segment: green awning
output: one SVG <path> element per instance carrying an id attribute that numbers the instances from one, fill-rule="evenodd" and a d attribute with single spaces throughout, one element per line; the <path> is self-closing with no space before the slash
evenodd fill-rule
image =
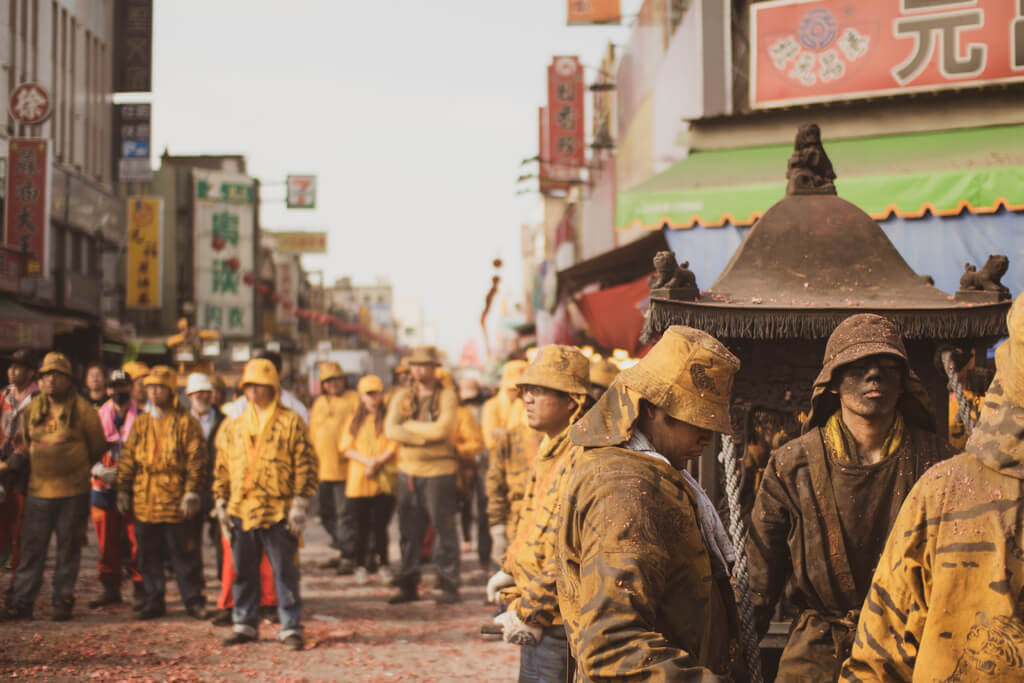
<path id="1" fill-rule="evenodd" d="M 1024 125 L 1018 125 L 828 141 L 823 141 L 836 173 L 838 194 L 880 221 L 893 215 L 915 218 L 929 212 L 939 215 L 956 215 L 965 210 L 975 213 L 992 213 L 1001 208 L 1024 211 Z M 617 195 L 616 224 L 620 229 L 644 227 L 653 230 L 666 224 L 672 228 L 715 227 L 725 224 L 750 225 L 785 194 L 785 168 L 794 148 L 789 144 L 693 153 L 669 169 Z"/>

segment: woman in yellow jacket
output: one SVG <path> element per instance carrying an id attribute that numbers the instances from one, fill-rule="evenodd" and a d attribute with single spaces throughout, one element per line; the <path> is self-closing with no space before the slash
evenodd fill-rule
<path id="1" fill-rule="evenodd" d="M 395 483 L 398 475 L 395 460 L 397 444 L 384 435 L 385 410 L 382 381 L 376 375 L 366 375 L 358 382 L 359 407 L 341 431 L 338 443 L 338 455 L 347 459 L 345 518 L 350 520 L 355 534 L 353 559 L 356 563 L 355 576 L 358 583 L 367 583 L 370 572 L 379 566 L 379 578 L 386 583 L 390 582 L 391 574 L 388 565 L 388 525 L 395 508 Z"/>

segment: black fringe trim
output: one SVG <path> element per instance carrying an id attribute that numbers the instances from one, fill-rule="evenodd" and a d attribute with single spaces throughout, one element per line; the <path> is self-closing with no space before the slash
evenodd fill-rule
<path id="1" fill-rule="evenodd" d="M 682 325 L 702 330 L 718 338 L 730 339 L 826 339 L 839 323 L 851 315 L 862 313 L 876 313 L 889 319 L 899 328 L 904 339 L 946 340 L 1002 337 L 1007 335 L 1006 316 L 1012 302 L 984 306 L 934 310 L 873 310 L 869 308 L 843 309 L 759 309 L 719 306 L 705 306 L 651 299 L 646 314 L 640 340 L 644 345 L 657 338 L 671 325 Z"/>

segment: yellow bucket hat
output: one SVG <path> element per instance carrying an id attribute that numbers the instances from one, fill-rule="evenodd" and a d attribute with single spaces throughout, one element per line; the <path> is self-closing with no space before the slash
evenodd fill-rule
<path id="1" fill-rule="evenodd" d="M 344 373 L 340 364 L 336 362 L 331 361 L 327 362 L 321 363 L 320 368 L 320 381 L 323 382 L 338 378 L 344 378 Z"/>
<path id="2" fill-rule="evenodd" d="M 244 368 L 241 384 L 243 389 L 248 384 L 257 384 L 270 386 L 274 389 L 276 394 L 280 392 L 280 380 L 275 366 L 269 359 L 263 358 L 256 358 L 247 362 Z"/>
<path id="3" fill-rule="evenodd" d="M 505 363 L 502 369 L 500 384 L 501 389 L 507 389 L 515 387 L 517 382 L 528 366 L 527 362 L 523 360 L 512 360 Z"/>
<path id="4" fill-rule="evenodd" d="M 1009 332 L 1009 339 L 996 349 L 995 357 L 998 377 L 1003 387 L 1004 393 L 1007 399 L 1017 406 L 1024 407 L 1024 294 L 1020 294 L 1014 302 L 1007 316 L 1007 325 Z"/>
<path id="5" fill-rule="evenodd" d="M 573 395 L 587 393 L 589 389 L 589 360 L 575 347 L 559 345 L 546 345 L 541 348 L 516 382 L 516 386 L 531 385 L 543 387 Z"/>
<path id="6" fill-rule="evenodd" d="M 609 446 L 628 441 L 639 412 L 639 403 L 641 398 L 664 410 L 671 417 L 695 426 L 726 434 L 732 433 L 729 410 L 732 387 L 741 362 L 721 342 L 703 331 L 677 325 L 669 328 L 643 359 L 633 366 L 621 372 L 591 410 L 572 428 L 571 437 L 574 443 L 583 446 Z"/>
<path id="7" fill-rule="evenodd" d="M 144 386 L 158 385 L 167 387 L 171 392 L 176 392 L 177 388 L 177 374 L 172 368 L 163 365 L 159 365 L 152 368 L 144 381 Z"/>
<path id="8" fill-rule="evenodd" d="M 72 374 L 71 364 L 69 360 L 64 354 L 57 352 L 51 352 L 46 354 L 39 370 L 40 375 L 50 372 L 59 372 L 70 377 Z"/>
<path id="9" fill-rule="evenodd" d="M 433 365 L 438 366 L 441 364 L 440 359 L 440 355 L 436 347 L 432 346 L 422 346 L 415 349 L 408 357 L 404 359 L 404 363 L 408 365 Z"/>
<path id="10" fill-rule="evenodd" d="M 122 370 L 134 381 L 149 374 L 150 370 L 148 365 L 139 361 L 131 361 L 126 363 L 122 366 Z"/>
<path id="11" fill-rule="evenodd" d="M 606 388 L 610 386 L 612 382 L 619 373 L 619 368 L 608 359 L 595 360 L 590 363 L 590 381 L 591 385 Z"/>
<path id="12" fill-rule="evenodd" d="M 383 384 L 381 379 L 375 375 L 366 375 L 359 380 L 357 387 L 358 394 L 367 394 L 373 392 L 379 392 L 383 391 Z"/>

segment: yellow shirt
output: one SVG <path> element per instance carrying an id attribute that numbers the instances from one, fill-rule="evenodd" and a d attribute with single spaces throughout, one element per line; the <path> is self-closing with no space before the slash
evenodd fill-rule
<path id="1" fill-rule="evenodd" d="M 52 403 L 45 394 L 39 394 L 26 407 L 21 426 L 25 447 L 29 454 L 30 469 L 27 493 L 31 497 L 51 499 L 69 497 L 86 493 L 90 490 L 90 470 L 92 465 L 99 460 L 107 449 L 104 432 L 95 408 L 83 398 L 74 393 L 64 404 Z"/>
<path id="2" fill-rule="evenodd" d="M 323 394 L 317 398 L 312 407 L 310 422 L 310 433 L 319 463 L 320 481 L 333 482 L 346 481 L 348 467 L 343 452 L 338 447 L 342 426 L 349 421 L 359 405 L 358 393 L 349 391 L 340 396 L 334 397 Z"/>
<path id="3" fill-rule="evenodd" d="M 453 389 L 439 388 L 437 415 L 435 419 L 425 419 L 419 415 L 406 417 L 405 413 L 413 397 L 413 388 L 401 388 L 390 402 L 385 423 L 385 432 L 388 438 L 399 443 L 398 458 L 398 468 L 400 472 L 416 477 L 432 477 L 455 474 L 458 468 L 457 454 L 453 442 L 457 425 L 458 397 Z"/>
<path id="4" fill-rule="evenodd" d="M 392 456 L 388 463 L 378 469 L 374 477 L 365 476 L 366 466 L 354 459 L 348 459 L 347 470 L 346 496 L 351 498 L 372 497 L 379 495 L 394 495 L 397 473 L 396 456 Z M 353 437 L 350 430 L 351 418 L 346 422 L 341 432 L 338 444 L 339 454 L 350 449 L 354 450 L 362 456 L 375 459 L 387 452 L 397 450 L 398 444 L 388 439 L 382 430 L 378 433 L 372 417 L 367 417 L 360 426 L 357 435 Z"/>

